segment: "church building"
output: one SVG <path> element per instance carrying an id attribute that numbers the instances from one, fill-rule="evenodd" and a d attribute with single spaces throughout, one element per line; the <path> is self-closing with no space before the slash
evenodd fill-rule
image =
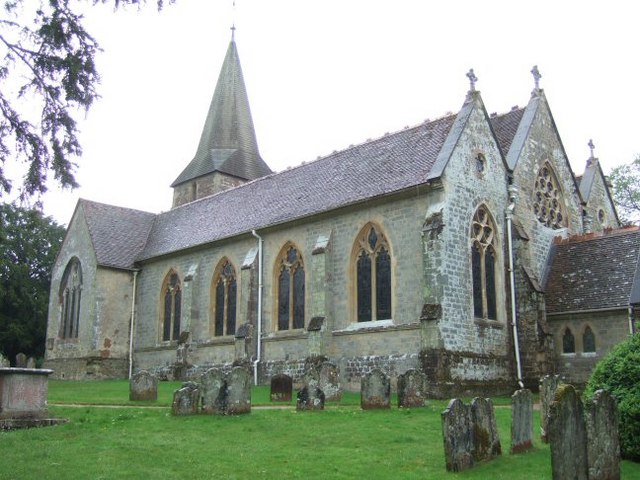
<path id="1" fill-rule="evenodd" d="M 509 393 L 519 385 L 536 386 L 541 375 L 558 372 L 581 384 L 596 361 L 635 329 L 636 306 L 640 299 L 640 230 L 620 227 L 607 182 L 592 149 L 583 176 L 574 176 L 534 66 L 534 88 L 525 106 L 500 115 L 488 114 L 471 70 L 470 87 L 458 112 L 383 136 L 275 174 L 260 155 L 236 44 L 231 38 L 195 155 L 173 182 L 173 209 L 156 214 L 79 199 L 52 273 L 45 364 L 58 379 L 123 378 L 144 368 L 166 379 L 191 378 L 214 366 L 227 370 L 238 363 L 250 368 L 257 384 L 266 384 L 273 375 L 285 373 L 299 381 L 311 359 L 327 359 L 337 366 L 342 386 L 359 390 L 361 375 L 379 367 L 393 379 L 413 367 L 426 373 L 432 395 Z"/>

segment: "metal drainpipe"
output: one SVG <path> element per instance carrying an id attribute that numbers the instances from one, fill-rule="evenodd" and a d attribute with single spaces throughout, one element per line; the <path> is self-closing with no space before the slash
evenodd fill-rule
<path id="1" fill-rule="evenodd" d="M 515 284 L 515 272 L 513 262 L 512 222 L 513 212 L 515 208 L 515 204 L 517 199 L 517 188 L 512 185 L 508 187 L 510 203 L 506 209 L 505 214 L 507 225 L 507 237 L 509 261 L 510 290 L 511 296 L 511 311 L 514 345 L 514 350 L 516 361 L 518 383 L 522 389 L 525 387 L 522 379 L 522 371 L 519 344 L 516 311 Z"/>
<path id="2" fill-rule="evenodd" d="M 254 376 L 254 384 L 258 386 L 258 365 L 261 360 L 261 344 L 262 322 L 262 302 L 263 280 L 262 270 L 263 256 L 263 240 L 261 236 L 257 234 L 256 230 L 252 230 L 252 234 L 258 241 L 258 302 L 257 309 L 258 307 L 257 316 L 257 353 L 255 361 L 253 362 Z"/>
<path id="3" fill-rule="evenodd" d="M 137 284 L 137 278 L 138 270 L 134 270 L 133 273 L 132 299 L 131 312 L 130 328 L 129 351 L 129 368 L 128 377 L 130 380 L 132 376 L 133 360 L 133 348 L 134 338 L 135 316 L 135 303 Z"/>
<path id="4" fill-rule="evenodd" d="M 632 335 L 634 334 L 634 324 L 633 320 L 634 316 L 633 311 L 633 307 L 629 306 L 631 307 L 628 307 L 628 318 L 629 330 L 629 334 Z"/>

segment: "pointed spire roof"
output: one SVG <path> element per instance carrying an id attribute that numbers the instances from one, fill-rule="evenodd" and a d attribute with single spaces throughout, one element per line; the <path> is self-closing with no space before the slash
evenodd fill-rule
<path id="1" fill-rule="evenodd" d="M 232 35 L 205 122 L 200 141 L 194 158 L 173 183 L 172 187 L 216 171 L 246 180 L 252 180 L 271 173 L 271 170 L 261 157 L 258 148 L 245 85 L 237 49 L 233 35 Z"/>

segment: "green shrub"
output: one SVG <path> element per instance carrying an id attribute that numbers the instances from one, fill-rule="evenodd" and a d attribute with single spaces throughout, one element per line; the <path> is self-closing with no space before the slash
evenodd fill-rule
<path id="1" fill-rule="evenodd" d="M 606 390 L 616 398 L 618 405 L 620 428 L 620 442 L 622 458 L 640 462 L 640 334 L 635 334 L 617 346 L 603 359 L 597 364 L 588 382 L 584 393 L 586 399 L 590 399 L 597 390 L 601 389 Z"/>

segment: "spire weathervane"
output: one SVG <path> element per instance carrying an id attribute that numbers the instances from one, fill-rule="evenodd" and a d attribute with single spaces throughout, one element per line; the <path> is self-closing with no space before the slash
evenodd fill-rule
<path id="1" fill-rule="evenodd" d="M 532 74 L 534 78 L 535 89 L 533 90 L 536 91 L 540 90 L 539 83 L 542 76 L 539 70 L 537 65 L 534 65 L 534 66 L 531 71 Z"/>
<path id="2" fill-rule="evenodd" d="M 475 74 L 473 69 L 472 67 L 466 75 L 468 78 L 470 82 L 470 91 L 475 91 L 475 85 L 478 80 L 478 79 Z"/>

